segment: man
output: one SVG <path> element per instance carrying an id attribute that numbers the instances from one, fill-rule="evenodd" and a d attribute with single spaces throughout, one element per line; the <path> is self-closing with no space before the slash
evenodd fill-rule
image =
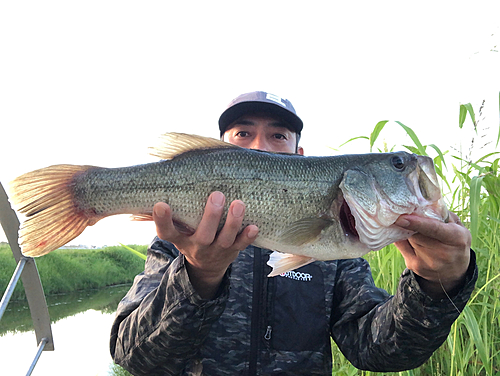
<path id="1" fill-rule="evenodd" d="M 418 367 L 446 340 L 451 325 L 465 305 L 474 286 L 477 275 L 474 253 L 470 249 L 470 234 L 453 212 L 449 223 L 407 215 L 400 217 L 396 225 L 418 232 L 408 240 L 396 243 L 409 268 L 403 272 L 395 297 L 375 287 L 368 264 L 362 259 L 315 262 L 281 276 L 268 278 L 269 268 L 266 264 L 270 251 L 251 246 L 259 231 L 253 224 L 238 233 L 244 217 L 245 203 L 238 200 L 231 202 L 224 227 L 217 233 L 225 198 L 221 192 L 213 192 L 208 199 L 203 218 L 195 233 L 188 236 L 177 231 L 173 224 L 170 207 L 164 203 L 155 204 L 154 215 L 158 237 L 151 243 L 144 272 L 136 277 L 133 287 L 119 305 L 111 336 L 111 353 L 115 361 L 136 375 L 204 374 L 211 375 L 332 375 L 330 338 L 334 339 L 345 356 L 358 368 L 382 372 L 396 371 Z M 298 144 L 303 125 L 289 101 L 265 92 L 255 92 L 242 95 L 232 101 L 219 120 L 221 138 L 242 147 L 277 152 L 304 153 Z"/>

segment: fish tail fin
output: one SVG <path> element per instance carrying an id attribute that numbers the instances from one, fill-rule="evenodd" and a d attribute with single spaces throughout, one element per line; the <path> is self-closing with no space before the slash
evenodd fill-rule
<path id="1" fill-rule="evenodd" d="M 83 232 L 86 227 L 94 224 L 102 218 L 87 214 L 76 206 L 71 185 L 75 175 L 85 172 L 94 166 L 60 165 L 56 165 L 26 173 L 13 180 L 9 185 L 10 199 L 16 209 L 28 217 L 21 226 L 19 236 L 23 254 L 30 257 L 36 257 L 44 255 L 62 246 L 75 238 Z"/>
<path id="2" fill-rule="evenodd" d="M 267 264 L 273 268 L 271 272 L 267 277 L 273 277 L 281 274 L 298 268 L 306 265 L 316 260 L 310 257 L 298 255 L 291 254 L 287 254 L 274 251 L 270 256 Z"/>

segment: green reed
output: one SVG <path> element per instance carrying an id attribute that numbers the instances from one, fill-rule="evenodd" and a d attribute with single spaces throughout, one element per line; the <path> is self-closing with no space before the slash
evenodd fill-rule
<path id="1" fill-rule="evenodd" d="M 463 312 L 453 325 L 446 341 L 425 364 L 416 369 L 393 374 L 408 376 L 457 376 L 500 375 L 500 305 L 499 300 L 500 280 L 500 177 L 498 170 L 500 153 L 496 152 L 487 154 L 475 160 L 456 151 L 444 152 L 434 144 L 423 145 L 413 130 L 399 121 L 395 123 L 403 129 L 413 142 L 411 146 L 401 145 L 411 152 L 432 157 L 438 174 L 442 182 L 442 189 L 450 209 L 456 213 L 472 234 L 472 248 L 476 253 L 479 276 L 476 288 Z M 365 257 L 370 262 L 376 285 L 394 293 L 401 273 L 405 267 L 404 259 L 393 244 L 378 252 L 372 252 Z M 334 345 L 333 353 L 334 363 L 333 374 L 345 376 L 363 375 L 381 375 L 381 373 L 361 371 L 351 366 Z M 386 121 L 378 122 L 369 137 L 356 137 L 348 141 L 368 139 L 370 151 L 376 150 L 375 145 L 385 127 L 393 124 Z M 470 104 L 460 105 L 459 128 L 463 127 L 469 117 L 477 132 L 477 123 L 474 110 Z M 500 127 L 496 144 L 496 148 L 500 139 Z"/>

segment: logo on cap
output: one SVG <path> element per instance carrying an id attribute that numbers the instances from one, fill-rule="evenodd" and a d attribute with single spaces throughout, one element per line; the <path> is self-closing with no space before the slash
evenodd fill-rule
<path id="1" fill-rule="evenodd" d="M 286 108 L 286 104 L 283 102 L 282 98 L 276 95 L 270 93 L 266 93 L 266 99 L 271 100 L 274 102 L 275 102 Z"/>

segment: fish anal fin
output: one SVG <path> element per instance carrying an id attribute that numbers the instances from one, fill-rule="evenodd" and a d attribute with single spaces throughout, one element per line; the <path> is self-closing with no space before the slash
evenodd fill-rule
<path id="1" fill-rule="evenodd" d="M 284 230 L 281 232 L 280 237 L 282 243 L 287 245 L 300 246 L 312 242 L 318 238 L 324 229 L 332 225 L 332 220 L 324 216 L 320 216 L 321 217 L 304 218 L 294 222 Z"/>
<path id="2" fill-rule="evenodd" d="M 176 230 L 181 233 L 187 235 L 193 235 L 195 231 L 195 229 L 188 225 L 182 222 L 175 219 L 173 219 L 173 224 Z M 152 212 L 143 212 L 145 213 L 136 214 L 131 217 L 132 222 L 133 221 L 153 221 L 153 217 Z"/>
<path id="3" fill-rule="evenodd" d="M 169 160 L 183 153 L 194 150 L 216 149 L 225 148 L 232 148 L 236 149 L 241 148 L 223 141 L 212 138 L 196 135 L 171 132 L 172 133 L 167 133 L 160 136 L 160 141 L 158 145 L 154 147 L 150 147 L 150 155 L 166 160 Z"/>
<path id="4" fill-rule="evenodd" d="M 273 268 L 271 272 L 268 277 L 276 276 L 281 274 L 301 267 L 315 261 L 315 259 L 307 256 L 297 255 L 282 253 L 274 251 L 270 256 L 267 264 Z"/>
<path id="5" fill-rule="evenodd" d="M 90 217 L 92 218 L 88 218 L 87 225 L 88 226 L 92 226 L 94 225 L 99 221 L 105 217 Z"/>
<path id="6" fill-rule="evenodd" d="M 192 235 L 195 233 L 195 229 L 188 225 L 182 222 L 173 219 L 173 223 L 176 230 L 183 234 L 188 235 Z"/>
<path id="7" fill-rule="evenodd" d="M 153 221 L 153 217 L 152 213 L 141 213 L 139 214 L 133 215 L 131 218 L 132 221 Z"/>

